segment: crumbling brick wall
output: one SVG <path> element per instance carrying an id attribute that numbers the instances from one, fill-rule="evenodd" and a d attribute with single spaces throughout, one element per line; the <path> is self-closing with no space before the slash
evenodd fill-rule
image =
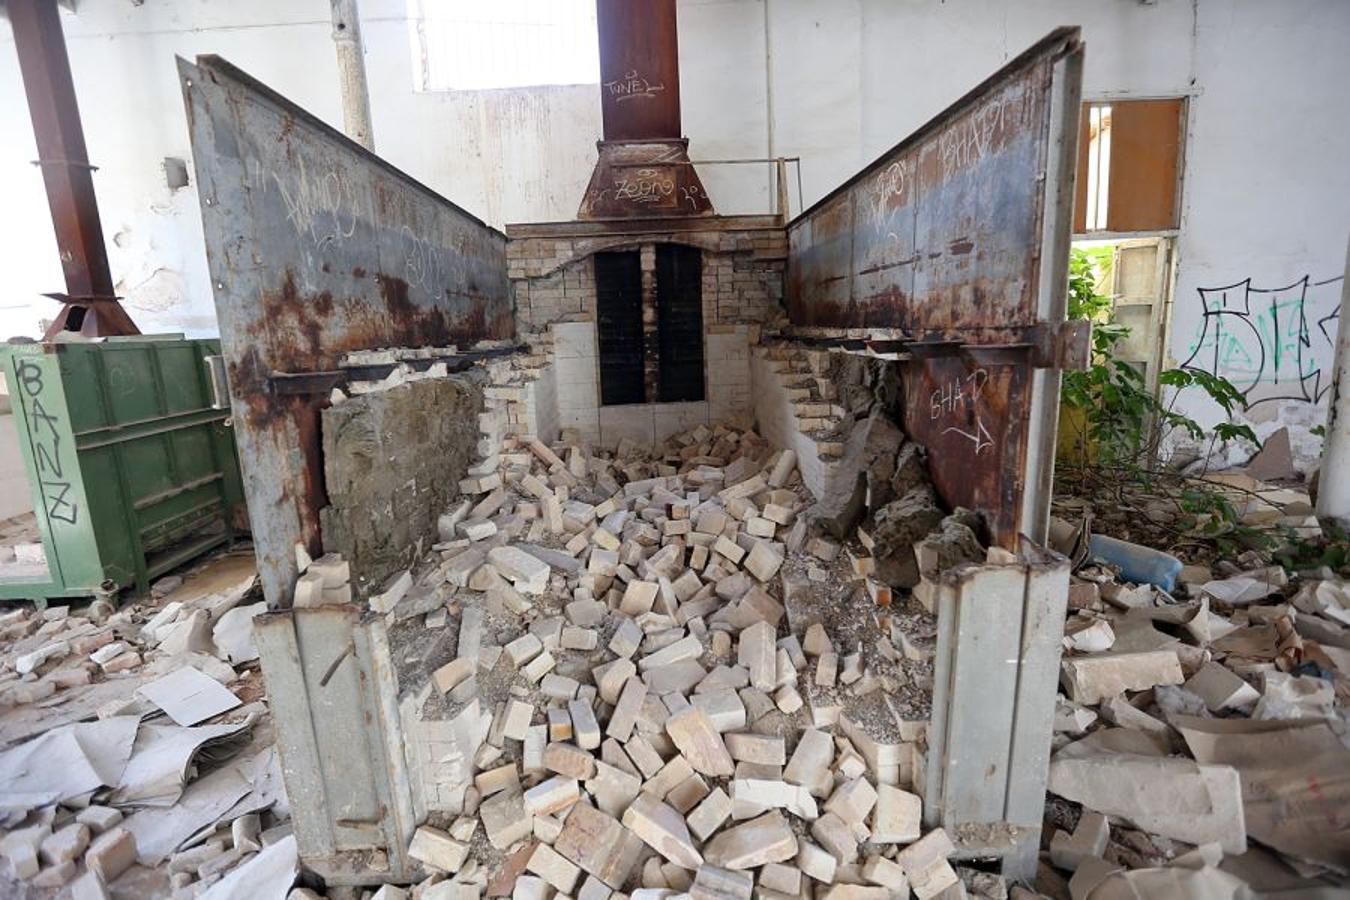
<path id="1" fill-rule="evenodd" d="M 507 258 L 519 332 L 535 342 L 544 337 L 553 342 L 558 426 L 576 429 L 582 438 L 599 446 L 613 447 L 624 438 L 643 444 L 658 442 L 692 427 L 749 415 L 751 407 L 749 348 L 757 343 L 763 330 L 786 322 L 783 304 L 787 243 L 783 227 L 733 218 L 707 220 L 706 225 L 620 234 L 597 232 L 592 222 L 508 226 Z M 611 251 L 639 251 L 643 278 L 646 402 L 601 406 L 594 254 Z M 658 302 L 656 292 L 657 247 L 672 242 L 702 250 L 701 295 L 705 392 L 702 400 L 663 403 L 659 398 Z M 541 408 L 551 385 L 543 385 Z"/>
<path id="2" fill-rule="evenodd" d="M 507 246 L 508 271 L 515 304 L 519 332 L 539 331 L 558 321 L 594 321 L 596 314 L 594 259 L 595 252 L 644 248 L 671 241 L 699 247 L 704 253 L 702 284 L 704 326 L 733 324 L 764 325 L 775 323 L 783 314 L 783 282 L 787 252 L 786 236 L 781 228 L 643 234 L 620 239 L 569 234 L 562 225 L 555 236 L 541 236 L 536 233 L 548 226 L 528 226 L 527 236 L 512 239 Z"/>
<path id="3" fill-rule="evenodd" d="M 321 513 L 324 550 L 341 553 L 351 564 L 354 592 L 364 598 L 392 575 L 409 567 L 418 554 L 436 541 L 437 517 L 459 493 L 458 485 L 474 458 L 479 435 L 479 413 L 483 407 L 483 372 L 473 371 L 461 375 L 417 380 L 396 387 L 353 396 L 323 411 L 322 420 L 325 483 L 329 504 Z"/>

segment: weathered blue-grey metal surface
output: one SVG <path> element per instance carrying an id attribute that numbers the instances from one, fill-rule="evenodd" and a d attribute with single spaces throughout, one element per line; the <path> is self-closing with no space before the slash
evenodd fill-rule
<path id="1" fill-rule="evenodd" d="M 1026 485 L 1040 483 L 1039 473 L 1025 474 L 1031 447 L 1039 447 L 1047 414 L 1033 407 L 1034 366 L 1058 354 L 1065 287 L 1082 52 L 1076 27 L 1056 30 L 789 224 L 788 303 L 792 326 L 814 335 L 817 329 L 867 329 L 898 340 L 932 342 L 904 366 L 906 430 L 929 449 L 930 468 L 940 493 L 951 503 L 985 511 L 997 542 L 1012 548 L 1021 530 L 1040 537 L 1036 524 L 1022 522 Z"/>
<path id="2" fill-rule="evenodd" d="M 178 62 L 189 122 L 209 266 L 232 393 L 232 405 L 264 595 L 274 608 L 288 605 L 295 574 L 294 547 L 298 541 L 317 554 L 320 549 L 319 511 L 324 504 L 318 412 L 327 402 L 326 395 L 277 392 L 273 375 L 333 370 L 346 351 L 387 347 L 441 347 L 511 337 L 514 331 L 504 257 L 505 237 L 218 57 Z"/>
<path id="3" fill-rule="evenodd" d="M 929 827 L 942 826 L 957 839 L 959 856 L 1001 856 L 1005 875 L 1023 880 L 1035 875 L 1051 743 L 1070 567 L 1067 558 L 1024 541 L 1016 563 L 1005 565 L 961 565 L 942 574 L 937 591 L 938 634 L 934 665 L 934 686 L 924 779 L 924 821 Z"/>
<path id="4" fill-rule="evenodd" d="M 895 328 L 918 335 L 935 330 L 985 328 L 994 330 L 1034 324 L 1045 172 L 1050 136 L 1049 115 L 1053 63 L 1078 47 L 1077 30 L 1060 28 L 788 224 L 790 245 L 788 295 L 792 324 L 806 326 Z"/>
<path id="5" fill-rule="evenodd" d="M 416 823 L 397 705 L 397 678 L 392 667 L 383 619 L 361 620 L 361 608 L 348 604 L 273 613 L 255 619 L 255 637 L 277 726 L 277 746 L 301 858 L 331 884 L 406 882 L 417 876 L 417 863 L 405 853 Z"/>

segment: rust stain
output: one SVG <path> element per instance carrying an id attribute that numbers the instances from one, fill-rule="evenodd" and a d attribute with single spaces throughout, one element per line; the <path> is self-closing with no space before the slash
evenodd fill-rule
<path id="1" fill-rule="evenodd" d="M 875 265 L 860 269 L 859 274 L 867 275 L 902 267 L 914 265 L 920 261 L 920 256 L 916 254 L 906 258 L 885 263 Z"/>
<path id="2" fill-rule="evenodd" d="M 488 320 L 488 300 L 481 296 L 462 297 L 446 292 L 446 299 L 464 311 L 455 315 L 441 308 L 423 309 L 412 302 L 405 279 L 377 274 L 380 303 L 365 297 L 335 298 L 330 291 L 307 293 L 299 290 L 294 272 L 287 270 L 278 289 L 263 293 L 262 315 L 249 330 L 253 343 L 242 358 L 230 366 L 231 385 L 246 407 L 245 422 L 260 440 L 269 440 L 282 452 L 301 451 L 301 484 L 282 484 L 281 501 L 295 505 L 305 543 L 316 550 L 320 540 L 320 510 L 328 503 L 323 474 L 321 411 L 328 404 L 325 396 L 275 394 L 269 381 L 273 373 L 304 372 L 334 368 L 342 354 L 350 350 L 384 346 L 440 346 L 471 343 L 482 337 L 509 337 L 514 327 L 508 310 Z"/>
<path id="3" fill-rule="evenodd" d="M 1039 259 L 1040 194 L 1008 188 L 1024 176 L 1024 163 L 1043 157 L 1054 46 L 1047 44 L 1045 53 L 1018 62 L 865 169 L 791 226 L 787 303 L 793 324 L 832 327 L 951 328 L 996 321 L 1030 324 L 1034 319 L 1034 287 Z M 988 211 L 973 197 L 1006 195 L 1017 203 L 1001 202 Z M 877 281 L 891 280 L 895 290 L 878 292 Z"/>
<path id="4" fill-rule="evenodd" d="M 322 453 L 319 423 L 321 408 L 327 404 L 326 396 L 276 395 L 270 388 L 270 370 L 254 345 L 249 348 L 240 361 L 229 365 L 229 377 L 233 393 L 246 406 L 245 421 L 256 440 L 268 440 L 284 453 L 298 447 L 303 458 L 302 483 L 298 492 L 296 486 L 283 481 L 279 487 L 279 500 L 284 503 L 295 502 L 305 542 L 313 549 L 318 549 L 320 535 L 319 512 L 328 503 L 322 470 Z"/>
<path id="5" fill-rule="evenodd" d="M 1016 546 L 1022 466 L 1025 452 L 1025 412 L 1022 400 L 1028 385 L 1028 371 L 1025 367 L 1003 366 L 979 367 L 954 357 L 907 362 L 901 369 L 905 393 L 905 430 L 928 449 L 928 464 L 935 487 L 945 503 L 981 511 L 988 517 L 992 539 L 1009 550 Z"/>

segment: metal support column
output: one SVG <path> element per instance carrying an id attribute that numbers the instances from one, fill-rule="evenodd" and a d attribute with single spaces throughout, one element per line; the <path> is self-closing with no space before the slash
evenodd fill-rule
<path id="1" fill-rule="evenodd" d="M 1320 518 L 1334 520 L 1339 527 L 1350 529 L 1350 323 L 1350 266 L 1350 250 L 1347 256 L 1347 278 L 1343 285 L 1332 387 L 1328 407 L 1325 438 L 1316 511 Z"/>
<path id="2" fill-rule="evenodd" d="M 44 337 L 49 339 L 61 331 L 77 331 L 89 336 L 110 335 L 132 335 L 141 333 L 116 299 L 92 181 L 93 166 L 89 164 L 58 7 L 56 0 L 9 0 L 7 6 L 36 140 L 37 147 L 66 284 L 66 293 L 45 295 L 66 303 Z"/>
<path id="3" fill-rule="evenodd" d="M 337 56 L 345 135 L 370 150 L 374 151 L 374 144 L 367 77 L 364 62 L 364 46 L 361 33 L 357 0 L 331 0 L 333 35 Z"/>

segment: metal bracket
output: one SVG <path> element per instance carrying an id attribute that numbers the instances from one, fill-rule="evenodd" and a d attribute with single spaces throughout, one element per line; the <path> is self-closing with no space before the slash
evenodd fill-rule
<path id="1" fill-rule="evenodd" d="M 212 393 L 212 409 L 228 409 L 230 405 L 230 396 L 225 361 L 222 354 L 203 356 L 203 363 L 207 369 L 208 379 Z"/>
<path id="2" fill-rule="evenodd" d="M 1085 319 L 993 330 L 987 328 L 957 329 L 923 333 L 905 333 L 890 329 L 789 329 L 778 334 L 780 338 L 816 348 L 861 354 L 894 361 L 926 360 L 960 357 L 977 366 L 1029 366 L 1033 368 L 1079 370 L 1087 368 L 1090 361 L 1091 323 Z M 1000 340 L 991 341 L 990 336 L 997 336 Z"/>
<path id="3" fill-rule="evenodd" d="M 1077 371 L 1087 369 L 1091 362 L 1091 321 L 1086 319 L 1073 319 L 1038 327 L 1040 339 L 1033 362 L 1036 367 Z"/>
<path id="4" fill-rule="evenodd" d="M 267 380 L 269 388 L 273 393 L 283 395 L 310 394 L 322 394 L 355 381 L 378 381 L 386 378 L 399 367 L 406 366 L 414 371 L 426 371 L 439 362 L 445 364 L 449 373 L 464 372 L 481 360 L 524 352 L 528 349 L 526 345 L 518 344 L 433 357 L 423 357 L 382 364 L 350 366 L 340 369 L 298 373 L 272 372 Z"/>

